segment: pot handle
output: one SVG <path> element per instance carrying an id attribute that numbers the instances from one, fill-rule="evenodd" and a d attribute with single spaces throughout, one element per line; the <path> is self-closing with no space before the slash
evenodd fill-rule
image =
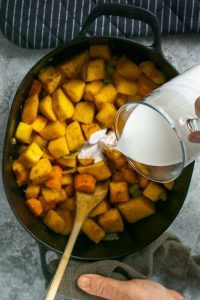
<path id="1" fill-rule="evenodd" d="M 45 278 L 48 283 L 50 282 L 54 275 L 49 268 L 46 257 L 47 253 L 49 250 L 44 246 L 40 243 L 38 242 L 39 251 L 40 255 L 41 265 L 42 271 Z"/>
<path id="2" fill-rule="evenodd" d="M 157 19 L 153 13 L 146 9 L 130 5 L 112 4 L 100 4 L 94 8 L 86 20 L 82 27 L 82 29 L 79 34 L 79 36 L 87 36 L 89 27 L 93 22 L 95 19 L 103 15 L 118 16 L 137 20 L 142 21 L 150 26 L 153 32 L 154 36 L 154 41 L 152 45 L 150 47 L 155 48 L 153 49 L 157 50 L 162 56 L 163 54 L 161 46 L 160 27 Z"/>

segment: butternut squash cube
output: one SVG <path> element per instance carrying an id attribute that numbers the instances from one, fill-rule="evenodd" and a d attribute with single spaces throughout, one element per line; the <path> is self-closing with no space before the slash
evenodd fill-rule
<path id="1" fill-rule="evenodd" d="M 143 189 L 145 189 L 149 182 L 149 180 L 140 174 L 138 174 L 138 180 L 139 186 Z"/>
<path id="2" fill-rule="evenodd" d="M 98 222 L 103 229 L 107 232 L 120 232 L 124 231 L 124 224 L 121 216 L 117 208 L 112 208 L 114 209 L 109 209 L 108 211 L 103 214 L 101 214 L 98 218 Z"/>
<path id="3" fill-rule="evenodd" d="M 36 133 L 33 133 L 31 139 L 31 141 L 35 143 L 41 148 L 46 147 L 47 143 L 47 140 L 43 138 L 43 137 Z"/>
<path id="4" fill-rule="evenodd" d="M 28 97 L 29 95 L 29 97 L 35 95 L 36 93 L 39 97 L 39 95 L 42 89 L 42 85 L 40 81 L 38 80 L 33 80 L 33 82 L 29 91 Z"/>
<path id="5" fill-rule="evenodd" d="M 129 201 L 125 203 L 121 203 L 118 207 L 121 213 L 126 220 L 126 221 L 130 223 L 134 223 L 155 213 L 155 204 L 146 198 L 142 196 L 140 196 L 140 197 L 132 199 Z"/>
<path id="6" fill-rule="evenodd" d="M 105 231 L 96 223 L 91 219 L 87 218 L 89 219 L 86 219 L 82 227 L 82 230 L 88 237 L 90 239 L 97 244 L 98 243 L 105 237 Z"/>
<path id="7" fill-rule="evenodd" d="M 119 74 L 125 78 L 133 81 L 137 79 L 141 74 L 141 69 L 132 61 L 125 56 L 122 56 L 119 60 L 116 66 L 116 69 Z"/>
<path id="8" fill-rule="evenodd" d="M 102 88 L 104 87 L 104 83 L 103 82 L 99 80 L 100 81 L 93 81 L 86 84 L 83 96 L 83 99 L 89 101 L 94 101 L 94 96 L 99 93 Z"/>
<path id="9" fill-rule="evenodd" d="M 52 98 L 49 96 L 47 96 L 43 98 L 39 103 L 39 109 L 40 113 L 44 115 L 48 120 L 55 122 L 57 119 L 57 118 L 53 110 L 52 102 Z"/>
<path id="10" fill-rule="evenodd" d="M 40 132 L 40 134 L 44 139 L 49 140 L 55 139 L 61 137 L 65 135 L 66 131 L 66 127 L 65 123 L 58 121 L 54 122 L 52 122 L 48 123 L 46 127 Z"/>
<path id="11" fill-rule="evenodd" d="M 109 103 L 110 104 L 105 104 L 103 108 L 100 110 L 96 116 L 96 118 L 101 124 L 107 128 L 112 128 L 114 124 L 117 112 L 117 111 L 114 105 Z"/>
<path id="12" fill-rule="evenodd" d="M 41 216 L 43 212 L 43 207 L 41 203 L 38 199 L 32 198 L 30 200 L 29 198 L 26 202 L 26 204 L 34 215 L 37 217 Z"/>
<path id="13" fill-rule="evenodd" d="M 69 81 L 62 86 L 64 90 L 68 96 L 74 103 L 79 102 L 82 98 L 84 91 L 85 86 L 85 82 L 81 80 L 77 79 L 73 79 Z"/>
<path id="14" fill-rule="evenodd" d="M 109 147 L 104 147 L 104 150 L 107 157 L 113 162 L 116 167 L 116 168 L 120 168 L 127 162 L 125 158 L 122 154 L 122 153 L 117 150 L 113 149 L 112 149 Z"/>
<path id="15" fill-rule="evenodd" d="M 117 107 L 118 108 L 119 108 L 125 104 L 126 104 L 128 96 L 127 95 L 119 94 L 118 94 L 115 100 L 115 104 Z"/>
<path id="16" fill-rule="evenodd" d="M 48 202 L 57 203 L 65 201 L 67 199 L 67 195 L 64 189 L 56 189 L 42 188 L 42 195 L 45 201 Z"/>
<path id="17" fill-rule="evenodd" d="M 63 89 L 58 89 L 53 93 L 52 98 L 52 104 L 54 112 L 59 120 L 62 121 L 66 121 L 64 120 L 69 119 L 73 116 L 74 112 L 74 106 L 72 102 L 70 100 L 64 93 L 62 90 Z"/>
<path id="18" fill-rule="evenodd" d="M 110 182 L 110 202 L 114 204 L 116 203 L 127 202 L 129 199 L 128 186 L 126 182 Z"/>
<path id="19" fill-rule="evenodd" d="M 74 183 L 73 182 L 73 178 L 72 174 L 63 174 L 62 181 L 62 185 L 66 185 Z"/>
<path id="20" fill-rule="evenodd" d="M 130 169 L 130 166 L 127 164 L 123 166 L 121 170 L 125 181 L 129 184 L 131 184 L 138 183 L 138 179 L 137 174 L 133 169 Z"/>
<path id="21" fill-rule="evenodd" d="M 109 83 L 102 88 L 99 93 L 94 96 L 95 102 L 95 106 L 96 104 L 97 109 L 101 109 L 104 105 L 108 103 L 112 103 L 113 104 L 117 95 L 117 91 L 113 84 Z"/>
<path id="22" fill-rule="evenodd" d="M 32 126 L 26 123 L 22 122 L 21 121 L 18 125 L 15 135 L 16 139 L 21 142 L 24 143 L 29 144 L 31 142 Z"/>
<path id="23" fill-rule="evenodd" d="M 17 185 L 20 186 L 22 186 L 27 183 L 27 182 L 29 178 L 29 173 L 28 171 L 24 166 L 19 160 L 14 160 L 12 164 L 12 168 L 14 173 L 15 173 Z"/>
<path id="24" fill-rule="evenodd" d="M 91 57 L 94 58 L 101 58 L 106 60 L 111 58 L 111 53 L 110 49 L 108 45 L 93 45 L 91 46 L 90 47 L 89 52 Z"/>
<path id="25" fill-rule="evenodd" d="M 53 172 L 52 166 L 50 162 L 47 158 L 41 158 L 31 169 L 30 176 L 30 180 L 35 184 L 40 184 L 44 182 L 50 178 L 52 177 L 52 170 Z"/>
<path id="26" fill-rule="evenodd" d="M 40 186 L 38 185 L 33 184 L 29 184 L 26 189 L 25 191 L 25 195 L 26 199 L 30 199 L 33 198 L 37 199 L 39 195 L 40 191 Z"/>
<path id="27" fill-rule="evenodd" d="M 58 205 L 58 209 L 63 210 L 68 210 L 72 212 L 75 212 L 76 208 L 76 202 L 75 197 L 71 197 L 69 198 L 64 201 L 59 203 Z"/>
<path id="28" fill-rule="evenodd" d="M 66 137 L 64 136 L 50 141 L 48 145 L 48 150 L 53 157 L 56 158 L 56 159 L 68 154 L 69 154 L 69 151 L 66 139 Z"/>
<path id="29" fill-rule="evenodd" d="M 32 126 L 33 130 L 39 133 L 40 132 L 43 130 L 47 123 L 47 119 L 43 117 L 40 115 L 38 115 L 36 119 L 32 124 Z"/>
<path id="30" fill-rule="evenodd" d="M 60 165 L 65 167 L 76 168 L 76 157 L 74 157 L 70 155 L 69 156 L 61 157 L 57 159 L 57 161 Z"/>
<path id="31" fill-rule="evenodd" d="M 100 161 L 91 165 L 85 166 L 81 166 L 77 168 L 77 171 L 80 173 L 87 173 L 93 175 L 96 179 L 98 181 L 104 180 L 109 178 L 111 176 L 111 172 L 109 168 L 105 163 L 104 161 Z"/>
<path id="32" fill-rule="evenodd" d="M 57 209 L 57 212 L 62 218 L 65 222 L 65 226 L 64 227 L 59 233 L 65 235 L 67 235 L 71 233 L 74 223 L 74 216 L 73 216 L 71 211 L 64 209 L 66 210 L 61 210 Z"/>
<path id="33" fill-rule="evenodd" d="M 143 191 L 143 195 L 149 199 L 155 202 L 161 199 L 162 196 L 165 191 L 164 187 L 157 183 L 150 181 L 146 187 Z"/>
<path id="34" fill-rule="evenodd" d="M 29 145 L 25 151 L 21 154 L 19 158 L 22 163 L 26 168 L 30 168 L 38 162 L 42 156 L 43 153 L 41 149 L 37 144 L 33 142 L 33 143 Z"/>
<path id="35" fill-rule="evenodd" d="M 38 112 L 39 102 L 38 95 L 36 94 L 28 98 L 25 102 L 22 112 L 22 116 L 21 118 L 22 122 L 26 123 L 31 124 L 36 120 Z"/>
<path id="36" fill-rule="evenodd" d="M 114 84 L 117 90 L 117 92 L 122 94 L 129 95 L 135 95 L 137 93 L 138 89 L 138 84 L 135 82 L 130 80 L 123 77 L 119 74 L 116 71 L 113 77 L 114 80 Z"/>
<path id="37" fill-rule="evenodd" d="M 76 121 L 74 121 L 67 126 L 66 133 L 67 144 L 70 152 L 76 151 L 78 149 L 85 143 L 85 140 L 83 134 L 81 130 L 80 124 Z"/>
<path id="38" fill-rule="evenodd" d="M 139 64 L 139 66 L 145 75 L 148 77 L 157 84 L 163 84 L 166 80 L 164 73 L 158 70 L 155 65 L 152 61 L 143 61 L 143 62 Z"/>
<path id="39" fill-rule="evenodd" d="M 105 64 L 103 59 L 93 59 L 95 60 L 91 60 L 83 66 L 82 71 L 82 76 L 84 81 L 88 82 L 92 81 L 101 80 L 105 78 Z"/>
<path id="40" fill-rule="evenodd" d="M 109 206 L 108 207 L 108 203 L 104 200 L 101 202 L 100 203 L 100 204 L 95 207 L 89 215 L 91 217 L 96 217 L 96 216 L 106 212 L 107 211 Z"/>
<path id="41" fill-rule="evenodd" d="M 94 161 L 94 159 L 92 158 L 87 158 L 83 159 L 85 158 L 81 159 L 83 158 L 78 158 L 78 163 L 79 161 L 80 165 L 84 166 L 91 165 Z"/>
<path id="42" fill-rule="evenodd" d="M 173 181 L 164 183 L 163 184 L 168 190 L 172 190 L 174 186 L 175 182 L 176 181 Z"/>
<path id="43" fill-rule="evenodd" d="M 43 220 L 46 226 L 50 228 L 52 230 L 57 233 L 59 233 L 63 230 L 65 226 L 65 222 L 63 218 L 56 212 L 53 210 L 49 210 L 45 216 Z"/>
<path id="44" fill-rule="evenodd" d="M 89 140 L 90 136 L 95 132 L 99 131 L 101 129 L 99 125 L 97 123 L 94 123 L 90 124 L 85 124 L 81 125 L 82 129 L 86 139 Z"/>
<path id="45" fill-rule="evenodd" d="M 50 161 L 56 160 L 55 159 L 49 152 L 47 148 L 43 148 L 43 151 L 42 158 L 46 158 Z"/>
<path id="46" fill-rule="evenodd" d="M 56 209 L 55 208 L 57 204 L 56 202 L 49 202 L 45 201 L 44 197 L 42 196 L 40 196 L 39 199 L 42 205 L 43 209 L 43 214 L 45 214 L 50 210 Z"/>
<path id="47" fill-rule="evenodd" d="M 139 77 L 138 82 L 138 87 L 137 94 L 143 96 L 145 96 L 151 92 L 159 86 L 154 82 L 148 78 L 143 74 Z"/>
<path id="48" fill-rule="evenodd" d="M 80 73 L 81 73 L 82 67 L 89 59 L 89 52 L 87 51 L 85 51 L 75 56 L 71 57 L 65 62 L 60 65 L 59 66 L 60 69 L 65 73 L 68 78 L 77 78 Z"/>
<path id="49" fill-rule="evenodd" d="M 45 90 L 50 94 L 52 94 L 58 86 L 60 84 L 62 77 L 59 71 L 54 68 L 55 67 L 49 66 L 43 71 L 38 76 L 40 80 L 43 84 Z"/>
<path id="50" fill-rule="evenodd" d="M 91 124 L 93 121 L 94 116 L 95 112 L 95 108 L 93 103 L 87 102 L 81 102 L 77 104 L 76 103 L 75 110 L 73 117 L 73 120 L 80 122 L 84 124 Z"/>

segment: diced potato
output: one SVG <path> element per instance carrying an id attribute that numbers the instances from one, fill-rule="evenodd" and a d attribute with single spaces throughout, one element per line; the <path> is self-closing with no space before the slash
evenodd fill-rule
<path id="1" fill-rule="evenodd" d="M 109 178 L 111 175 L 110 169 L 109 168 L 105 163 L 104 161 L 100 161 L 91 165 L 78 167 L 77 170 L 80 173 L 87 173 L 93 175 L 96 179 L 98 181 L 104 180 Z"/>
<path id="2" fill-rule="evenodd" d="M 21 186 L 27 183 L 29 177 L 29 173 L 28 171 L 19 160 L 14 160 L 12 164 L 12 168 L 14 173 L 15 173 L 17 185 L 20 186 Z"/>
<path id="3" fill-rule="evenodd" d="M 42 85 L 40 81 L 38 80 L 33 80 L 33 82 L 30 89 L 28 96 L 30 97 L 36 94 L 39 96 L 40 93 L 42 89 Z"/>
<path id="4" fill-rule="evenodd" d="M 96 206 L 89 215 L 91 217 L 95 217 L 101 214 L 106 212 L 107 211 L 109 206 L 108 207 L 108 203 L 104 200 L 98 205 L 97 204 L 97 208 Z"/>
<path id="5" fill-rule="evenodd" d="M 121 75 L 116 72 L 115 73 L 113 78 L 114 80 L 114 84 L 117 90 L 117 92 L 122 94 L 129 95 L 135 95 L 137 93 L 138 89 L 138 84 L 135 82 L 122 77 Z"/>
<path id="6" fill-rule="evenodd" d="M 108 45 L 93 45 L 91 46 L 90 47 L 89 52 L 91 57 L 94 58 L 101 58 L 106 60 L 111 58 L 111 53 L 110 49 Z"/>
<path id="7" fill-rule="evenodd" d="M 82 129 L 86 139 L 89 140 L 90 136 L 95 132 L 99 131 L 101 129 L 99 125 L 97 123 L 94 123 L 90 124 L 85 124 L 81 125 Z"/>
<path id="8" fill-rule="evenodd" d="M 101 214 L 98 218 L 98 222 L 103 229 L 107 232 L 120 232 L 124 231 L 124 224 L 121 216 L 118 210 L 119 209 L 114 208 L 109 210 L 103 214 Z"/>
<path id="9" fill-rule="evenodd" d="M 138 179 L 137 174 L 133 169 L 129 169 L 131 168 L 127 165 L 124 165 L 121 170 L 122 170 L 122 173 L 125 181 L 130 184 L 138 183 Z"/>
<path id="10" fill-rule="evenodd" d="M 53 210 L 49 210 L 45 216 L 43 220 L 47 227 L 48 227 L 52 230 L 57 233 L 59 233 L 63 230 L 65 226 L 65 222 L 63 218 L 56 212 Z"/>
<path id="11" fill-rule="evenodd" d="M 138 65 L 140 66 L 140 67 L 144 74 L 157 84 L 162 84 L 166 81 L 164 73 L 158 70 L 155 65 L 152 61 L 144 61 Z"/>
<path id="12" fill-rule="evenodd" d="M 71 152 L 75 151 L 81 147 L 85 142 L 85 140 L 83 134 L 81 130 L 80 124 L 76 121 L 75 121 L 71 123 L 67 126 L 66 133 L 66 137 L 69 150 Z"/>
<path id="13" fill-rule="evenodd" d="M 66 210 L 59 210 L 58 208 L 57 212 L 62 218 L 65 222 L 65 226 L 64 227 L 59 233 L 65 235 L 69 235 L 67 234 L 71 233 L 74 223 L 74 217 L 71 212 L 71 211 L 64 209 Z"/>
<path id="14" fill-rule="evenodd" d="M 38 162 L 42 156 L 43 153 L 41 149 L 37 144 L 33 142 L 33 143 L 29 145 L 25 151 L 20 155 L 20 160 L 26 168 L 30 168 Z"/>
<path id="15" fill-rule="evenodd" d="M 62 181 L 62 185 L 66 185 L 74 183 L 73 182 L 73 178 L 72 174 L 63 174 Z"/>
<path id="16" fill-rule="evenodd" d="M 64 136 L 50 141 L 48 145 L 48 149 L 51 155 L 56 159 L 68 154 L 69 154 L 69 151 L 66 139 L 66 137 Z"/>
<path id="17" fill-rule="evenodd" d="M 94 161 L 94 159 L 93 158 L 89 158 L 81 159 L 83 158 L 78 158 L 79 163 L 83 166 L 91 165 Z"/>
<path id="18" fill-rule="evenodd" d="M 103 108 L 100 110 L 96 116 L 96 118 L 101 124 L 107 128 L 111 128 L 113 127 L 117 112 L 117 111 L 114 105 L 112 104 L 105 104 Z"/>
<path id="19" fill-rule="evenodd" d="M 137 94 L 143 96 L 145 96 L 151 92 L 158 87 L 158 85 L 148 78 L 143 74 L 139 77 L 138 82 L 138 87 Z"/>
<path id="20" fill-rule="evenodd" d="M 85 82 L 81 80 L 77 79 L 73 79 L 69 81 L 62 86 L 64 90 L 72 101 L 75 103 L 80 101 L 82 98 L 84 91 L 85 86 Z"/>
<path id="21" fill-rule="evenodd" d="M 42 137 L 38 134 L 37 133 L 33 133 L 31 139 L 31 141 L 35 143 L 41 148 L 46 147 L 48 141 Z"/>
<path id="22" fill-rule="evenodd" d="M 76 202 L 75 197 L 71 197 L 65 200 L 66 201 L 61 202 L 58 204 L 58 208 L 61 210 L 68 210 L 72 212 L 75 212 L 76 208 Z"/>
<path id="23" fill-rule="evenodd" d="M 44 88 L 49 94 L 53 93 L 60 83 L 62 78 L 61 74 L 55 68 L 51 66 L 50 66 L 45 69 L 45 70 L 40 73 L 38 77 L 43 84 Z"/>
<path id="24" fill-rule="evenodd" d="M 73 120 L 80 122 L 84 124 L 91 124 L 93 121 L 94 116 L 95 112 L 95 108 L 93 103 L 89 102 L 79 102 L 81 103 L 77 103 L 75 107 L 75 111 L 73 116 Z"/>
<path id="25" fill-rule="evenodd" d="M 80 73 L 81 73 L 82 67 L 89 59 L 89 55 L 88 51 L 86 51 L 74 56 L 69 58 L 66 62 L 62 63 L 59 67 L 66 75 L 69 78 L 77 78 Z"/>
<path id="26" fill-rule="evenodd" d="M 116 69 L 119 74 L 125 78 L 133 81 L 137 79 L 141 74 L 141 69 L 132 61 L 125 56 L 122 56 L 119 60 L 116 66 Z"/>
<path id="27" fill-rule="evenodd" d="M 125 219 L 130 223 L 134 223 L 155 213 L 155 204 L 149 200 L 142 196 L 140 196 L 140 197 L 132 199 L 129 201 L 125 203 L 119 204 L 119 209 Z"/>
<path id="28" fill-rule="evenodd" d="M 126 202 L 129 200 L 128 186 L 126 182 L 110 182 L 110 202 L 113 204 L 117 203 Z"/>
<path id="29" fill-rule="evenodd" d="M 21 121 L 18 125 L 15 135 L 16 139 L 21 142 L 24 143 L 29 144 L 31 142 L 32 126 L 26 123 L 22 122 Z"/>
<path id="30" fill-rule="evenodd" d="M 86 219 L 82 227 L 82 230 L 89 238 L 90 239 L 97 244 L 98 243 L 105 237 L 105 231 L 96 223 L 91 219 L 87 218 L 89 219 Z"/>
<path id="31" fill-rule="evenodd" d="M 30 180 L 35 184 L 40 184 L 44 182 L 50 178 L 51 178 L 52 174 L 52 166 L 50 162 L 47 158 L 41 158 L 31 169 L 30 176 Z"/>
<path id="32" fill-rule="evenodd" d="M 58 158 L 57 161 L 60 165 L 65 167 L 76 168 L 76 157 L 70 156 L 69 154 L 69 156 Z"/>
<path id="33" fill-rule="evenodd" d="M 41 203 L 38 199 L 30 198 L 32 199 L 28 199 L 26 202 L 26 204 L 34 215 L 37 217 L 41 216 L 43 212 L 43 207 Z"/>
<path id="34" fill-rule="evenodd" d="M 163 184 L 168 190 L 172 190 L 174 186 L 175 182 L 176 181 L 173 181 L 164 183 Z"/>
<path id="35" fill-rule="evenodd" d="M 163 193 L 165 193 L 165 191 L 164 187 L 157 183 L 153 182 L 149 182 L 149 183 L 143 191 L 143 195 L 149 199 L 155 202 L 156 201 L 160 200 L 162 197 Z"/>
<path id="36" fill-rule="evenodd" d="M 50 202 L 57 203 L 65 201 L 67 199 L 67 195 L 64 189 L 56 189 L 42 188 L 42 196 L 43 196 L 45 201 L 48 202 Z"/>
<path id="37" fill-rule="evenodd" d="M 47 124 L 47 125 L 40 133 L 40 134 L 44 139 L 49 140 L 55 139 L 61 137 L 65 135 L 66 131 L 66 127 L 65 123 L 58 121 L 54 122 L 52 122 Z"/>
<path id="38" fill-rule="evenodd" d="M 82 71 L 82 76 L 84 81 L 88 82 L 92 81 L 101 80 L 105 78 L 105 64 L 103 59 L 93 59 L 95 60 L 91 60 L 83 66 Z"/>
<path id="39" fill-rule="evenodd" d="M 58 89 L 53 93 L 52 98 L 52 104 L 54 112 L 59 120 L 62 121 L 66 121 L 64 120 L 69 119 L 73 116 L 74 112 L 74 106 L 72 102 L 70 100 L 64 93 L 62 90 L 63 89 Z"/>
<path id="40" fill-rule="evenodd" d="M 29 184 L 26 189 L 25 191 L 25 195 L 26 199 L 30 199 L 33 198 L 37 199 L 39 195 L 40 191 L 40 186 L 38 185 L 33 184 Z"/>
<path id="41" fill-rule="evenodd" d="M 144 189 L 145 189 L 149 182 L 149 180 L 140 174 L 138 174 L 138 182 L 141 188 Z"/>
<path id="42" fill-rule="evenodd" d="M 31 124 L 36 120 L 38 112 L 39 102 L 38 95 L 36 94 L 30 97 L 26 100 L 22 111 L 22 115 L 21 118 L 22 122 L 26 123 Z"/>
<path id="43" fill-rule="evenodd" d="M 94 96 L 95 102 L 95 106 L 96 104 L 97 109 L 101 109 L 104 105 L 108 103 L 112 103 L 113 104 L 117 95 L 117 91 L 113 84 L 109 83 L 102 88 L 99 93 Z"/>
<path id="44" fill-rule="evenodd" d="M 43 130 L 47 123 L 47 119 L 43 117 L 40 115 L 38 115 L 34 122 L 33 121 L 32 126 L 33 130 L 39 133 L 40 132 Z"/>
<path id="45" fill-rule="evenodd" d="M 84 99 L 88 101 L 94 101 L 94 96 L 99 93 L 102 88 L 104 87 L 104 83 L 101 81 L 94 81 L 90 82 L 86 84 L 83 96 L 83 100 Z"/>
<path id="46" fill-rule="evenodd" d="M 39 109 L 40 113 L 44 115 L 47 119 L 53 122 L 54 122 L 58 119 L 57 118 L 53 110 L 52 102 L 52 98 L 49 96 L 47 96 L 43 98 L 39 103 Z"/>

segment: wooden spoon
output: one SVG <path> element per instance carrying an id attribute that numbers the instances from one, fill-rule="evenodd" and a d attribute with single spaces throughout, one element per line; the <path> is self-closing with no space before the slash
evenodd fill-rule
<path id="1" fill-rule="evenodd" d="M 63 276 L 71 254 L 78 236 L 82 226 L 85 220 L 89 214 L 105 197 L 108 191 L 108 182 L 104 182 L 97 184 L 96 191 L 92 194 L 88 194 L 81 192 L 76 192 L 76 215 L 74 225 L 67 244 L 59 264 L 56 272 L 48 290 L 45 300 L 52 300 L 54 299 L 61 281 Z"/>

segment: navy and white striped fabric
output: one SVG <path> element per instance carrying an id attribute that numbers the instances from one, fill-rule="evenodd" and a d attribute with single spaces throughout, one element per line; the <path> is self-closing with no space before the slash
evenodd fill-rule
<path id="1" fill-rule="evenodd" d="M 32 48 L 44 48 L 57 47 L 74 38 L 79 32 L 88 15 L 96 5 L 104 3 L 116 3 L 133 5 L 149 9 L 156 15 L 160 23 L 162 34 L 175 33 L 200 33 L 200 5 L 198 0 L 106 0 L 0 0 L 0 23 L 2 31 L 9 40 L 21 47 Z M 103 16 L 95 21 L 90 30 L 92 35 L 103 36 L 107 35 L 131 37 L 134 36 L 148 35 L 150 31 L 147 25 L 137 21 L 115 17 L 105 17 Z"/>

